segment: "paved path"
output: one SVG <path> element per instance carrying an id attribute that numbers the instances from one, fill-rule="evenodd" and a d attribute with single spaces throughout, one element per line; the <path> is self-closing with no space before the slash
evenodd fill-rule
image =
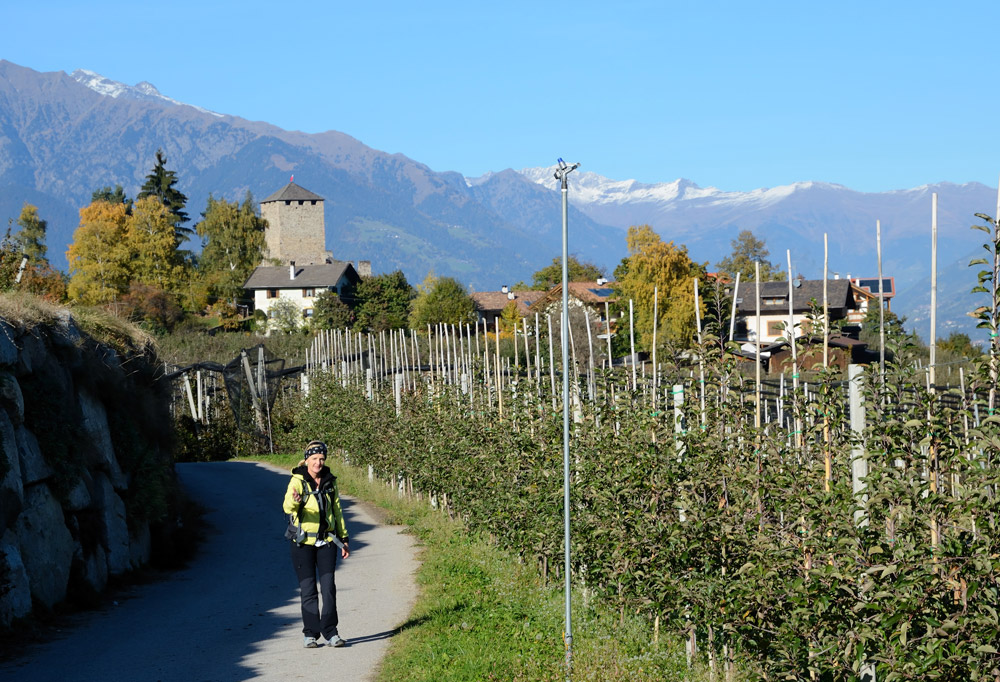
<path id="1" fill-rule="evenodd" d="M 73 617 L 69 626 L 49 642 L 31 646 L 21 658 L 0 665 L 0 680 L 40 680 L 121 682 L 172 681 L 184 682 L 254 680 L 370 680 L 395 628 L 405 622 L 415 595 L 414 575 L 417 565 L 413 540 L 398 527 L 379 525 L 355 499 L 341 497 L 351 538 L 351 557 L 339 561 L 336 574 L 340 631 L 350 644 L 343 648 L 303 649 L 297 584 L 289 556 L 280 506 L 289 474 L 267 465 L 242 462 L 177 464 L 178 475 L 191 496 L 207 507 L 208 538 L 189 567 L 153 584 L 138 586 L 110 609 Z"/>

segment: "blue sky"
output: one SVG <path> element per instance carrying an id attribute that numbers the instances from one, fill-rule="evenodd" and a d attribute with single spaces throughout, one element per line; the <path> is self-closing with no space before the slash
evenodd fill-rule
<path id="1" fill-rule="evenodd" d="M 901 189 L 939 181 L 996 183 L 1000 167 L 1000 135 L 997 130 L 1000 3 L 860 2 L 504 2 L 212 2 L 73 2 L 5 3 L 0 12 L 0 58 L 41 71 L 88 69 L 131 85 L 146 79 L 167 96 L 218 111 L 308 132 L 338 130 L 382 151 L 402 153 L 439 171 L 453 170 L 470 177 L 501 169 L 551 165 L 559 156 L 611 178 L 666 183 L 680 177 L 725 190 L 745 190 L 811 180 L 833 182 L 866 192 Z"/>

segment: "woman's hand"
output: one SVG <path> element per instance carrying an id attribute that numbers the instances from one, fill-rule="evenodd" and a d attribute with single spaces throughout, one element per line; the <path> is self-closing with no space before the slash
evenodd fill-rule
<path id="1" fill-rule="evenodd" d="M 302 498 L 298 490 L 293 490 L 292 493 L 293 498 L 297 503 L 301 503 L 302 499 Z"/>
<path id="2" fill-rule="evenodd" d="M 350 554 L 349 546 L 347 541 L 343 541 L 341 549 L 342 558 L 346 559 Z"/>

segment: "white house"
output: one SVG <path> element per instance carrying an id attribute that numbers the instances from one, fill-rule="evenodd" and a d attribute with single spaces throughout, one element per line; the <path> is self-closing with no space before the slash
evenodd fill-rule
<path id="1" fill-rule="evenodd" d="M 297 266 L 292 262 L 287 266 L 261 266 L 256 268 L 244 285 L 245 289 L 252 292 L 256 310 L 261 310 L 270 317 L 269 309 L 277 300 L 284 299 L 291 300 L 301 309 L 304 320 L 312 317 L 315 298 L 324 290 L 334 291 L 341 297 L 345 289 L 359 282 L 360 278 L 353 264 L 346 261 L 334 261 L 322 264 Z"/>
<path id="2" fill-rule="evenodd" d="M 757 328 L 756 282 L 741 282 L 736 297 L 738 327 L 734 335 L 737 340 L 756 341 L 759 333 L 761 344 L 767 344 L 788 338 L 787 326 L 789 321 L 789 281 L 760 283 L 760 329 Z M 792 322 L 796 338 L 810 333 L 808 319 L 813 299 L 818 303 L 822 312 L 823 290 L 823 280 L 807 280 L 797 279 L 792 281 L 791 294 Z M 857 308 L 855 295 L 857 290 L 848 279 L 836 279 L 827 281 L 828 307 L 831 321 L 847 318 L 850 312 Z"/>

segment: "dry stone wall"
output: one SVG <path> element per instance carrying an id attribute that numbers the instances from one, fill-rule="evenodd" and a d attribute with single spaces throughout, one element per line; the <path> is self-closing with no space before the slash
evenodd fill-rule
<path id="1" fill-rule="evenodd" d="M 170 455 L 171 433 L 165 382 L 152 353 L 125 342 L 113 345 L 96 341 L 81 329 L 68 311 L 63 311 L 53 324 L 31 325 L 0 318 L 0 573 L 0 629 L 40 606 L 48 608 L 77 594 L 101 592 L 111 578 L 148 563 L 158 525 L 165 523 L 176 484 Z"/>

